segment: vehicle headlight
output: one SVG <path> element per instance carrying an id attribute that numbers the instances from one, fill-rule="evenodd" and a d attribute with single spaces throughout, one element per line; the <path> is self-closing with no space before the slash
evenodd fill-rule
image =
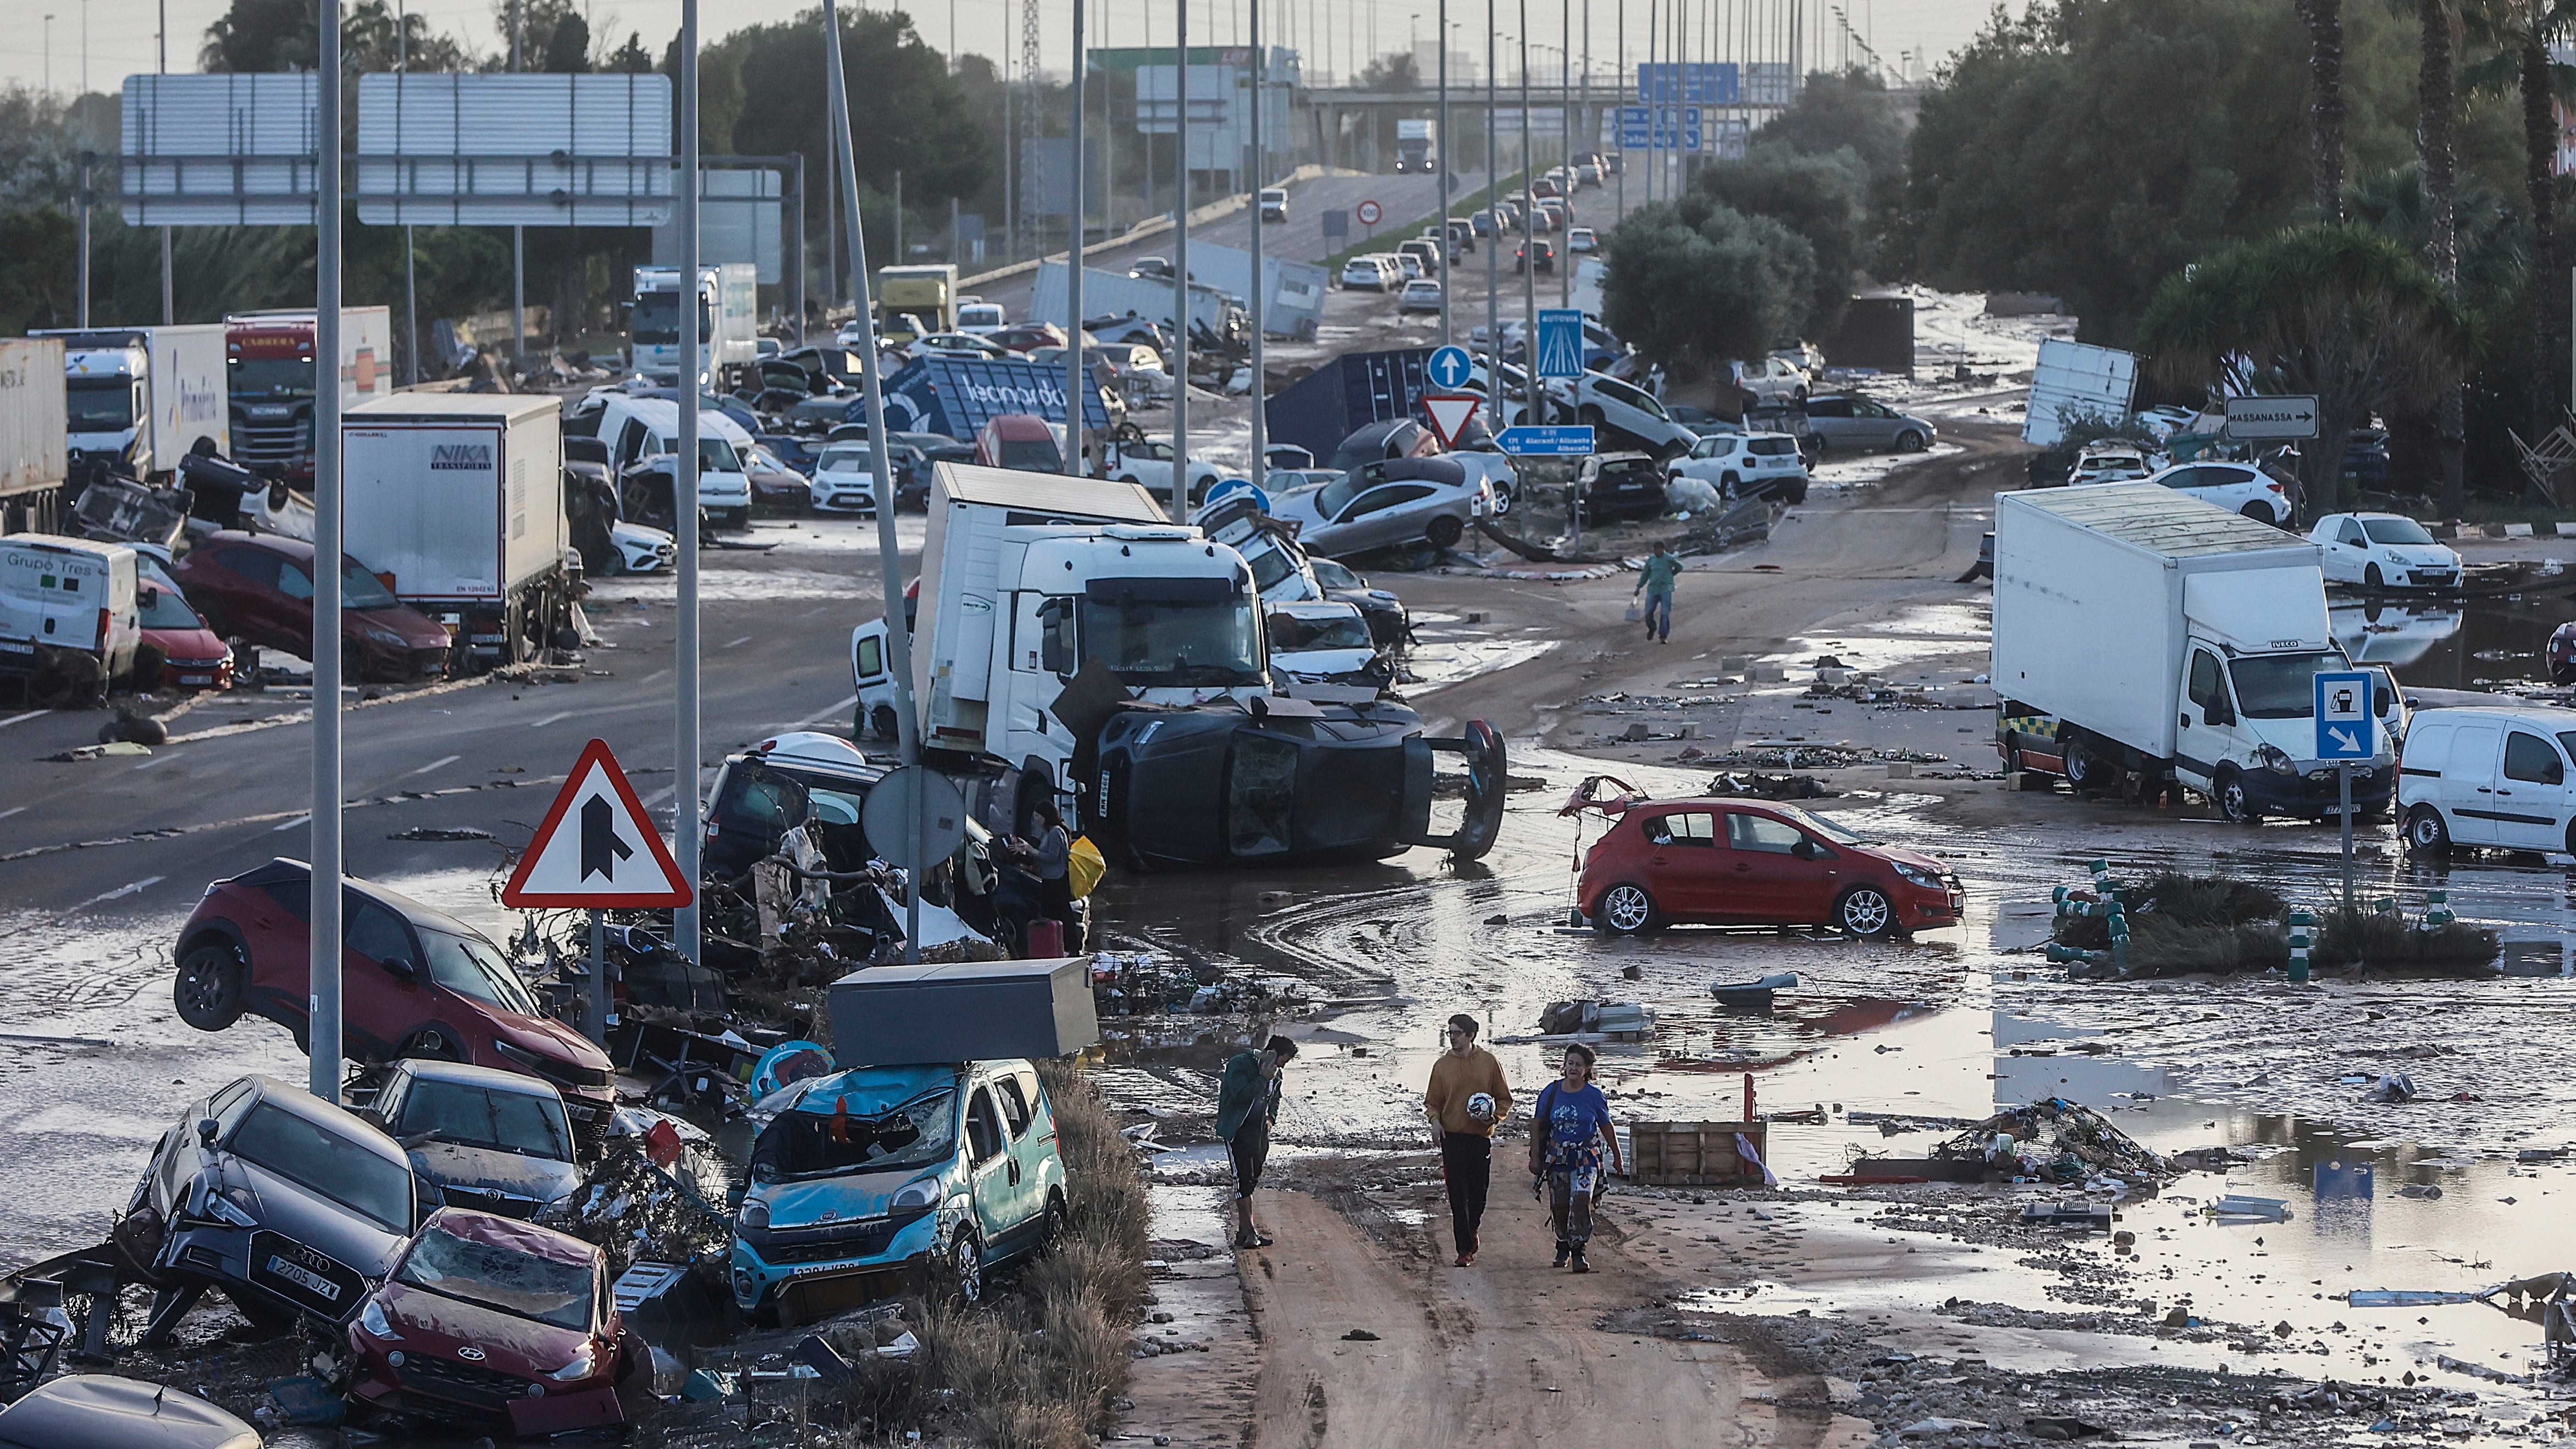
<path id="1" fill-rule="evenodd" d="M 577 1353 L 572 1360 L 549 1374 L 548 1378 L 560 1382 L 569 1382 L 587 1378 L 594 1372 L 597 1361 L 595 1347 L 586 1343 Z"/>
<path id="2" fill-rule="evenodd" d="M 2258 747 L 2252 756 L 2257 765 L 2285 775 L 2297 775 L 2296 762 L 2276 747 L 2266 744 Z"/>
<path id="3" fill-rule="evenodd" d="M 406 647 L 408 642 L 402 635 L 378 626 L 368 624 L 360 626 L 360 632 L 366 637 L 380 643 L 396 647 Z"/>
<path id="4" fill-rule="evenodd" d="M 755 1230 L 766 1230 L 770 1225 L 770 1208 L 765 1200 L 754 1198 L 746 1201 L 740 1211 L 739 1220 L 743 1227 Z"/>
<path id="5" fill-rule="evenodd" d="M 1894 862 L 1893 867 L 1897 875 L 1903 880 L 1918 887 L 1934 890 L 1944 889 L 1943 882 L 1935 872 L 1905 862 Z"/>
<path id="6" fill-rule="evenodd" d="M 909 1182 L 895 1192 L 889 1201 L 890 1210 L 928 1209 L 936 1205 L 940 1195 L 938 1178 L 922 1177 Z"/>
<path id="7" fill-rule="evenodd" d="M 393 1329 L 383 1310 L 381 1303 L 371 1298 L 365 1305 L 358 1319 L 358 1325 L 362 1332 L 376 1339 L 390 1341 L 401 1341 L 401 1335 Z"/>

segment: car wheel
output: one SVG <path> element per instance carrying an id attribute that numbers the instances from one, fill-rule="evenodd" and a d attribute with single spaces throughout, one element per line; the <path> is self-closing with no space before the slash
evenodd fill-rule
<path id="1" fill-rule="evenodd" d="M 892 705 L 880 704 L 873 708 L 869 716 L 869 731 L 878 738 L 892 740 L 899 737 L 899 720 Z"/>
<path id="2" fill-rule="evenodd" d="M 1877 887 L 1862 885 L 1847 889 L 1834 906 L 1834 924 L 1847 934 L 1864 939 L 1884 938 L 1894 930 L 1896 915 L 1891 900 Z"/>
<path id="3" fill-rule="evenodd" d="M 1802 407 L 1809 401 L 1809 389 L 1803 384 L 1794 389 L 1793 400 Z"/>
<path id="4" fill-rule="evenodd" d="M 1897 452 L 1910 453 L 1925 451 L 1929 445 L 1928 437 L 1918 430 L 1909 429 L 1900 433 L 1895 440 Z"/>
<path id="5" fill-rule="evenodd" d="M 1066 1241 L 1070 1228 L 1069 1211 L 1060 1192 L 1050 1192 L 1039 1238 L 1039 1251 L 1052 1251 Z"/>
<path id="6" fill-rule="evenodd" d="M 960 1228 L 951 1243 L 943 1268 L 961 1298 L 969 1304 L 980 1303 L 983 1287 L 982 1245 L 973 1227 Z"/>
<path id="7" fill-rule="evenodd" d="M 1500 518 L 1508 516 L 1514 504 L 1514 496 L 1510 486 L 1496 479 L 1492 484 L 1494 502 L 1493 507 L 1493 516 Z"/>
<path id="8" fill-rule="evenodd" d="M 174 982 L 174 1005 L 184 1023 L 203 1031 L 220 1031 L 233 1025 L 243 1013 L 246 990 L 246 968 L 235 948 L 228 941 L 202 943 L 182 956 Z"/>
<path id="9" fill-rule="evenodd" d="M 1621 883 L 1613 886 L 1602 895 L 1596 918 L 1596 926 L 1611 933 L 1626 935 L 1640 934 L 1658 929 L 1663 923 L 1659 908 L 1644 887 L 1633 883 Z"/>
<path id="10" fill-rule="evenodd" d="M 2385 579 L 2381 569 L 2375 563 L 2366 566 L 2363 581 L 2366 588 L 2375 592 L 2385 588 Z"/>
<path id="11" fill-rule="evenodd" d="M 2222 818 L 2232 824 L 2259 824 L 2263 812 L 2253 801 L 2240 773 L 2232 769 L 2223 771 L 2214 782 L 2214 801 Z"/>
<path id="12" fill-rule="evenodd" d="M 1431 520 L 1426 529 L 1425 537 L 1432 546 L 1443 551 L 1456 547 L 1462 540 L 1464 535 L 1464 524 L 1457 518 L 1450 515 L 1442 515 Z"/>
<path id="13" fill-rule="evenodd" d="M 2116 771 L 2078 739 L 2066 741 L 2062 749 L 2063 766 L 2067 782 L 2080 792 L 2105 788 L 2113 782 Z"/>
<path id="14" fill-rule="evenodd" d="M 2431 855 L 2447 855 L 2453 849 L 2446 823 L 2438 810 L 2432 806 L 2420 804 L 2411 808 L 2406 817 L 2403 842 L 2410 851 Z M 2571 836 L 2576 836 L 2576 827 L 2571 827 Z"/>
<path id="15" fill-rule="evenodd" d="M 2277 523 L 2277 516 L 2267 505 L 2257 502 L 2250 502 L 2240 510 L 2241 515 L 2252 520 L 2269 525 Z"/>

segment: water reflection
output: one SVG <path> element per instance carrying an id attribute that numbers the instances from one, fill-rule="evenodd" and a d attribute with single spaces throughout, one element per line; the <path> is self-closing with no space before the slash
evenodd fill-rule
<path id="1" fill-rule="evenodd" d="M 2398 670 L 2403 682 L 2430 684 L 2434 681 L 2414 679 L 2408 670 L 2461 631 L 2464 615 L 2458 606 L 2425 604 L 2391 605 L 2376 601 L 2364 601 L 2337 606 L 2330 610 L 2330 631 L 2354 663 L 2384 663 Z"/>

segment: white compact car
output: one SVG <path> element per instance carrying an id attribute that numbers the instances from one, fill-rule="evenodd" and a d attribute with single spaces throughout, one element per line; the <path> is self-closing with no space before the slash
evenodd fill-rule
<path id="1" fill-rule="evenodd" d="M 1381 291 L 1392 291 L 1406 278 L 1401 266 L 1392 254 L 1366 254 L 1351 259 L 1345 266 L 1341 276 L 1342 285 L 1347 289 L 1363 289 Z"/>
<path id="2" fill-rule="evenodd" d="M 1357 685 L 1380 689 L 1392 682 L 1393 671 L 1383 658 L 1358 607 L 1336 599 L 1270 603 L 1265 599 L 1270 664 L 1274 673 L 1301 683 Z"/>
<path id="3" fill-rule="evenodd" d="M 2576 783 L 2571 783 L 2568 757 L 2576 751 L 2576 710 L 2535 706 L 2442 709 L 2418 715 L 2407 734 L 2401 754 L 2398 799 L 2406 845 L 2413 850 L 2438 854 L 2456 846 L 2552 852 L 2576 851 Z"/>
<path id="4" fill-rule="evenodd" d="M 2321 546 L 2325 580 L 2375 590 L 2387 587 L 2450 589 L 2460 582 L 2463 562 L 2456 552 L 2433 538 L 2417 521 L 2406 516 L 2381 513 L 2327 514 L 2314 525 L 2308 539 Z"/>
<path id="5" fill-rule="evenodd" d="M 2069 487 L 2140 480 L 2150 477 L 2155 471 L 2144 452 L 2133 445 L 2090 445 L 2082 450 L 2068 477 Z"/>
<path id="6" fill-rule="evenodd" d="M 874 454 L 868 446 L 842 443 L 827 446 L 819 456 L 809 482 L 812 506 L 816 511 L 852 513 L 873 517 L 875 512 Z"/>
<path id="7" fill-rule="evenodd" d="M 2198 462 L 2167 468 L 2145 479 L 2199 498 L 2256 521 L 2281 526 L 2291 521 L 2294 509 L 2285 485 L 2251 464 L 2232 462 Z"/>
<path id="8" fill-rule="evenodd" d="M 1167 437 L 1111 447 L 1104 470 L 1116 481 L 1140 485 L 1167 501 L 1171 495 L 1175 451 Z M 1190 497 L 1194 500 L 1205 496 L 1206 490 L 1223 476 L 1218 468 L 1201 456 L 1194 455 L 1188 462 Z"/>

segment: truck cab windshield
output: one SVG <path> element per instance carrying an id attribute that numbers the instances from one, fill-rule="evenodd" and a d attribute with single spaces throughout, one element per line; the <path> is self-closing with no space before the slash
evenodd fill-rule
<path id="1" fill-rule="evenodd" d="M 135 421 L 134 388 L 130 381 L 119 378 L 72 379 L 67 384 L 68 431 L 74 433 L 119 432 L 133 426 Z"/>
<path id="2" fill-rule="evenodd" d="M 2241 713 L 2253 719 L 2307 719 L 2313 714 L 2314 694 L 2313 676 L 2321 672 L 2348 670 L 2351 666 L 2339 652 L 2320 652 L 2240 657 L 2229 664 Z"/>
<path id="3" fill-rule="evenodd" d="M 1080 636 L 1085 656 L 1103 661 L 1130 687 L 1228 687 L 1261 683 L 1265 677 L 1260 620 L 1252 591 L 1224 578 L 1192 579 L 1104 579 L 1091 581 L 1080 607 Z"/>
<path id="4" fill-rule="evenodd" d="M 234 357 L 228 366 L 228 390 L 233 399 L 276 399 L 309 397 L 314 391 L 314 366 L 310 359 Z"/>
<path id="5" fill-rule="evenodd" d="M 637 294 L 632 317 L 633 340 L 636 344 L 646 346 L 678 346 L 681 340 L 678 327 L 679 293 L 670 291 L 650 291 Z M 701 294 L 699 301 L 699 340 L 703 343 L 712 340 L 712 309 L 707 298 Z"/>

